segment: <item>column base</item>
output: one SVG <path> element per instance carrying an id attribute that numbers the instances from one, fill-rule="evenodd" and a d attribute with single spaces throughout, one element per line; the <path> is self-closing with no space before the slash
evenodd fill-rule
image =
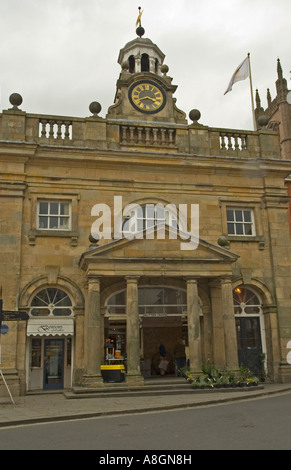
<path id="1" fill-rule="evenodd" d="M 204 374 L 202 370 L 203 369 L 194 369 L 194 370 L 190 368 L 189 374 L 191 375 L 193 380 L 196 380 L 198 378 L 202 378 L 200 377 L 204 375 Z"/>
<path id="2" fill-rule="evenodd" d="M 103 379 L 101 375 L 91 375 L 85 374 L 87 375 L 83 375 L 82 382 L 82 386 L 89 388 L 100 388 L 104 387 L 104 384 Z"/>
<path id="3" fill-rule="evenodd" d="M 128 375 L 127 373 L 126 378 L 126 384 L 129 386 L 144 386 L 144 377 L 141 375 Z"/>

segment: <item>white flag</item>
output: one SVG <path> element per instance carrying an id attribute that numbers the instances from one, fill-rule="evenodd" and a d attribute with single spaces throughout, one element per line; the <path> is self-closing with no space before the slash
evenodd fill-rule
<path id="1" fill-rule="evenodd" d="M 232 85 L 238 81 L 245 80 L 249 75 L 249 61 L 247 56 L 242 63 L 238 66 L 231 79 L 227 89 L 224 95 L 230 91 L 232 90 Z"/>

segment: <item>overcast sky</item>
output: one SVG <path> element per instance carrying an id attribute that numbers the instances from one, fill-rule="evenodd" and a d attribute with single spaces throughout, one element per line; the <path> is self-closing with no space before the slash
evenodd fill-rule
<path id="1" fill-rule="evenodd" d="M 193 107 L 201 111 L 201 123 L 208 126 L 243 129 L 253 129 L 249 79 L 236 83 L 231 92 L 223 96 L 234 70 L 250 52 L 254 93 L 257 87 L 261 95 L 262 105 L 266 108 L 266 90 L 270 87 L 271 95 L 275 97 L 276 65 L 279 57 L 290 90 L 291 50 L 291 0 L 81 0 L 0 0 L 0 32 L 1 36 L 0 51 L 0 109 L 10 108 L 9 97 L 11 93 L 18 92 L 24 97 L 21 109 L 30 113 L 85 117 L 90 115 L 88 107 L 92 101 L 99 101 L 102 107 L 101 116 L 105 117 L 109 106 L 113 104 L 117 80 L 121 69 L 117 61 L 119 51 L 128 42 L 136 37 L 135 29 L 139 5 L 144 9 L 142 21 L 146 34 L 166 55 L 165 62 L 169 67 L 169 76 L 173 77 L 173 84 L 178 85 L 176 93 L 177 106 L 188 114 Z"/>

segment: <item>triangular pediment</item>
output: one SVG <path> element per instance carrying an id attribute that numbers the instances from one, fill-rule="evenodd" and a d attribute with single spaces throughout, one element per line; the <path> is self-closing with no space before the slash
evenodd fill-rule
<path id="1" fill-rule="evenodd" d="M 170 264 L 179 262 L 185 264 L 189 263 L 204 264 L 221 264 L 230 265 L 236 261 L 240 256 L 226 249 L 208 242 L 202 239 L 191 239 L 190 234 L 180 234 L 167 226 L 164 232 L 160 232 L 156 229 L 145 232 L 141 232 L 130 239 L 123 238 L 104 243 L 83 253 L 80 260 L 80 264 L 81 268 L 86 270 L 89 265 L 107 262 L 111 264 L 115 262 L 120 263 L 136 262 Z"/>

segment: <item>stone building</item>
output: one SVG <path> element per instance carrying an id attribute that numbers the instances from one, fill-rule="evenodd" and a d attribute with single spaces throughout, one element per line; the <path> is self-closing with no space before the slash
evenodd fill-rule
<path id="1" fill-rule="evenodd" d="M 269 105 L 274 117 L 284 107 L 277 126 L 270 125 L 273 119 L 258 119 L 259 127 L 257 131 L 212 128 L 200 123 L 200 111 L 193 109 L 189 115 L 191 123 L 177 106 L 174 94 L 177 87 L 171 81 L 162 51 L 138 28 L 138 37 L 121 49 L 118 60 L 121 70 L 117 83 L 114 103 L 104 119 L 98 116 L 101 106 L 95 101 L 90 106 L 91 116 L 82 118 L 30 114 L 20 109 L 22 98 L 17 93 L 10 96 L 11 107 L 0 114 L 0 254 L 0 281 L 4 311 L 24 311 L 30 316 L 27 321 L 5 321 L 10 330 L 2 338 L 2 369 L 14 394 L 40 389 L 70 388 L 74 386 L 101 387 L 103 383 L 100 366 L 115 356 L 126 358 L 127 382 L 142 385 L 148 375 L 158 373 L 157 360 L 160 343 L 165 346 L 169 363 L 167 373 L 174 373 L 174 348 L 178 340 L 183 339 L 191 371 L 199 373 L 204 364 L 211 363 L 223 370 L 237 370 L 240 364 L 259 374 L 264 370 L 271 381 L 291 382 L 291 367 L 287 362 L 288 343 L 291 339 L 291 248 L 288 224 L 288 197 L 284 180 L 290 175 L 290 108 L 282 105 L 279 96 Z"/>

